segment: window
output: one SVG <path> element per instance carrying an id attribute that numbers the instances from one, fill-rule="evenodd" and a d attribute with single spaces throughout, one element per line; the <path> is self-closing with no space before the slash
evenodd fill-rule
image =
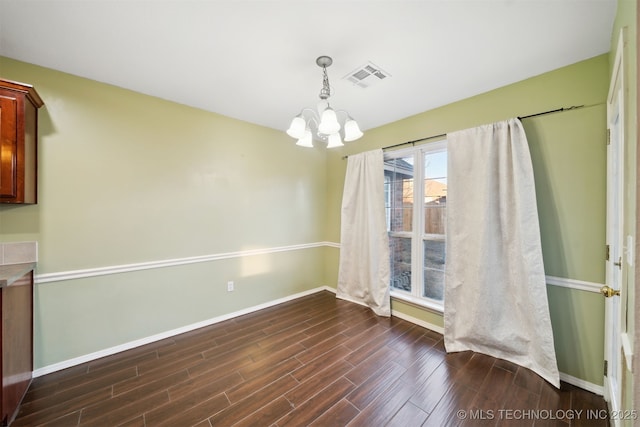
<path id="1" fill-rule="evenodd" d="M 392 294 L 396 297 L 409 300 L 435 309 L 442 310 L 444 295 L 445 235 L 447 184 L 447 163 L 446 140 L 414 148 L 385 153 L 385 185 L 387 229 L 389 234 L 391 277 L 390 283 Z"/>

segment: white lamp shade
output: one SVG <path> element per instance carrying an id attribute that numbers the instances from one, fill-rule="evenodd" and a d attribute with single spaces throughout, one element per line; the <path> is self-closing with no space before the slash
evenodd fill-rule
<path id="1" fill-rule="evenodd" d="M 305 135 L 306 123 L 304 118 L 300 114 L 293 119 L 289 128 L 286 132 L 291 137 L 298 139 L 302 139 Z"/>
<path id="2" fill-rule="evenodd" d="M 318 127 L 318 133 L 326 135 L 331 135 L 337 133 L 341 127 L 337 119 L 337 115 L 333 109 L 328 106 L 322 113 L 320 123 Z"/>
<path id="3" fill-rule="evenodd" d="M 363 134 L 358 125 L 356 121 L 351 118 L 349 118 L 345 124 L 344 129 L 345 135 L 344 140 L 348 142 L 349 141 L 353 141 L 358 139 L 363 136 Z"/>
<path id="4" fill-rule="evenodd" d="M 297 141 L 296 145 L 303 147 L 307 147 L 311 148 L 313 147 L 312 140 L 312 136 L 311 132 L 309 129 L 305 130 L 304 136 Z"/>
<path id="5" fill-rule="evenodd" d="M 336 133 L 329 135 L 327 148 L 333 148 L 342 146 L 345 144 L 343 144 L 339 133 L 336 132 Z"/>

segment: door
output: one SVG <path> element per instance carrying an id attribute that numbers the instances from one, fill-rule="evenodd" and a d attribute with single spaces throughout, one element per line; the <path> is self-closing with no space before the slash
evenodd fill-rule
<path id="1" fill-rule="evenodd" d="M 623 154 L 624 146 L 624 90 L 622 52 L 622 40 L 623 36 L 621 32 L 609 93 L 607 105 L 607 129 L 608 133 L 607 152 L 607 210 L 606 237 L 607 241 L 606 254 L 606 285 L 601 289 L 605 299 L 605 354 L 604 385 L 605 397 L 611 411 L 619 411 L 621 396 L 622 354 L 622 334 L 625 329 L 622 316 L 623 310 L 621 294 L 621 286 L 625 255 L 623 249 L 624 177 L 624 158 Z M 619 425 L 619 421 L 615 420 L 614 425 Z"/>
<path id="2" fill-rule="evenodd" d="M 16 198 L 17 194 L 17 165 L 16 161 L 18 148 L 17 129 L 18 124 L 17 120 L 18 102 L 16 98 L 0 94 L 0 197 Z"/>

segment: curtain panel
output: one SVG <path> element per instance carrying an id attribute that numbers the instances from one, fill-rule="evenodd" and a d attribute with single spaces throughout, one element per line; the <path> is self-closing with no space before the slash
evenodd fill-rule
<path id="1" fill-rule="evenodd" d="M 470 350 L 507 360 L 532 370 L 552 384 L 559 388 L 559 377 L 548 305 L 532 164 L 525 132 L 518 118 L 447 134 L 448 147 L 447 232 L 446 248 L 444 325 L 445 329 L 445 345 L 447 352 Z"/>
<path id="2" fill-rule="evenodd" d="M 380 149 L 349 156 L 345 180 L 341 212 L 341 243 L 337 297 L 369 306 L 377 315 L 389 317 L 391 313 L 389 287 L 390 273 L 389 248 L 385 212 L 383 151 Z"/>

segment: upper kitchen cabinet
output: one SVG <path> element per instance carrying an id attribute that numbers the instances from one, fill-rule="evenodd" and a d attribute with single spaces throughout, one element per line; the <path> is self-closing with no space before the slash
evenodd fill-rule
<path id="1" fill-rule="evenodd" d="M 37 110 L 43 105 L 43 101 L 31 85 L 0 79 L 0 203 L 29 204 L 37 203 Z"/>

